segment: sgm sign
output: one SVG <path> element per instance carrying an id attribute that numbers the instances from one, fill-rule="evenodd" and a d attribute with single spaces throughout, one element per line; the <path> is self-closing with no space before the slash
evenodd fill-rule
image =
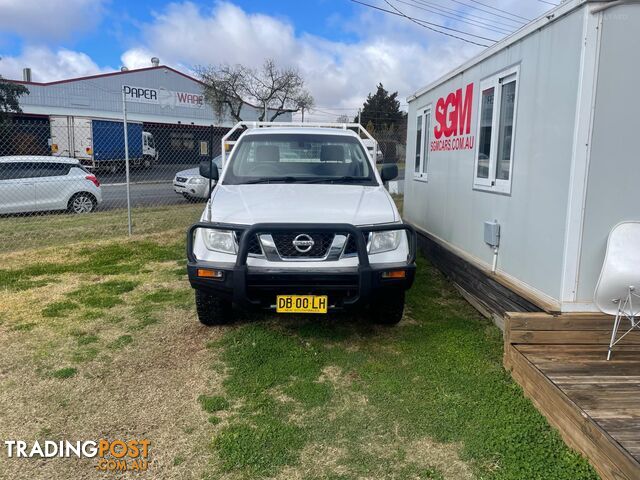
<path id="1" fill-rule="evenodd" d="M 473 149 L 474 143 L 474 136 L 470 135 L 471 129 L 471 122 L 473 99 L 473 83 L 469 83 L 466 87 L 464 93 L 462 88 L 450 93 L 445 97 L 439 98 L 436 104 L 435 111 L 435 124 L 433 132 L 435 139 L 430 142 L 430 151 L 435 152 L 439 151 L 462 150 Z"/>
<path id="2" fill-rule="evenodd" d="M 126 101 L 138 103 L 155 104 L 159 105 L 163 108 L 169 107 L 170 108 L 180 107 L 197 108 L 203 108 L 205 103 L 204 100 L 204 95 L 187 92 L 178 92 L 168 90 L 162 87 L 158 88 L 147 88 L 124 85 L 123 89 Z"/>

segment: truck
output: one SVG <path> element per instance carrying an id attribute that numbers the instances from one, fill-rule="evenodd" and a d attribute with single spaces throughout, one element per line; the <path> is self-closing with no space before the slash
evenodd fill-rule
<path id="1" fill-rule="evenodd" d="M 122 169 L 125 163 L 125 153 L 124 130 L 122 121 L 110 120 L 73 116 L 52 116 L 50 118 L 50 143 L 52 155 L 77 158 L 83 166 L 91 169 L 115 172 Z M 130 165 L 148 167 L 157 162 L 157 151 L 152 133 L 144 132 L 142 123 L 132 122 L 127 122 L 128 146 Z"/>
<path id="2" fill-rule="evenodd" d="M 275 122 L 239 122 L 222 140 L 222 173 L 208 159 L 199 165 L 199 174 L 215 183 L 200 221 L 189 228 L 187 235 L 187 267 L 190 284 L 195 290 L 195 302 L 199 321 L 206 325 L 218 325 L 232 321 L 234 309 L 260 309 L 285 314 L 325 314 L 336 311 L 365 310 L 373 323 L 392 325 L 402 320 L 405 292 L 411 286 L 415 277 L 416 237 L 413 228 L 403 222 L 393 200 L 382 184 L 398 175 L 397 164 L 384 164 L 379 174 L 362 136 L 376 143 L 360 124 L 335 124 Z M 229 140 L 240 128 L 246 128 L 237 140 Z"/>

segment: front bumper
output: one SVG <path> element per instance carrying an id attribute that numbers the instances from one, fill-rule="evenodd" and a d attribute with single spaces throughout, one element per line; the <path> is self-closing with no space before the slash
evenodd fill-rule
<path id="1" fill-rule="evenodd" d="M 218 223 L 197 223 L 188 230 L 187 240 L 188 276 L 193 288 L 213 293 L 231 300 L 237 305 L 246 309 L 274 309 L 276 295 L 303 294 L 328 295 L 330 310 L 343 310 L 365 306 L 382 291 L 395 290 L 403 291 L 411 287 L 415 277 L 416 235 L 412 227 L 404 224 L 394 224 L 364 227 L 360 228 L 347 224 L 257 224 L 250 227 Z M 328 232 L 343 232 L 353 236 L 357 245 L 358 266 L 352 267 L 337 266 L 308 269 L 287 268 L 276 264 L 272 267 L 256 267 L 247 265 L 250 238 L 264 232 L 303 231 L 311 233 Z M 193 253 L 194 233 L 199 228 L 241 231 L 238 254 L 235 263 L 215 263 L 197 259 Z M 396 263 L 370 264 L 363 232 L 405 230 L 408 238 L 409 252 L 406 262 Z M 222 278 L 205 278 L 198 276 L 198 269 L 222 271 Z M 383 273 L 392 272 L 405 272 L 401 278 L 384 278 Z"/>
<path id="2" fill-rule="evenodd" d="M 197 198 L 207 198 L 208 188 L 208 184 L 199 184 L 181 183 L 174 180 L 173 184 L 173 188 L 176 193 L 182 195 L 186 195 Z M 212 184 L 215 185 L 215 183 Z"/>

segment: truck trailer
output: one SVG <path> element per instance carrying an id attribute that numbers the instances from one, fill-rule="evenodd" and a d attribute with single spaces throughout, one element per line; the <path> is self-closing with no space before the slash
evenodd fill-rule
<path id="1" fill-rule="evenodd" d="M 551 312 L 597 312 L 592 296 L 603 264 L 608 234 L 621 221 L 640 221 L 637 192 L 640 178 L 637 137 L 640 98 L 637 87 L 640 70 L 637 54 L 640 49 L 640 4 L 616 1 L 568 0 L 409 97 L 409 107 L 404 212 L 404 218 L 419 231 L 426 252 L 484 309 L 501 316 L 508 309 L 540 309 Z"/>
<path id="2" fill-rule="evenodd" d="M 55 116 L 50 116 L 51 146 L 52 155 L 76 158 L 80 161 L 82 165 L 91 169 L 115 171 L 123 169 L 125 162 L 125 147 L 123 122 L 119 121 L 72 116 Z M 142 166 L 149 167 L 157 161 L 157 153 L 152 133 L 144 132 L 142 123 L 134 122 L 127 122 L 127 137 L 130 166 Z"/>

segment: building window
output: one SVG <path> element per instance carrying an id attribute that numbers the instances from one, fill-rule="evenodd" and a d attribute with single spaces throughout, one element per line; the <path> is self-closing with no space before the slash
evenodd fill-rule
<path id="1" fill-rule="evenodd" d="M 509 69 L 482 81 L 480 85 L 481 94 L 480 98 L 476 156 L 475 160 L 474 187 L 480 189 L 505 193 L 511 193 L 511 181 L 512 177 L 515 122 L 517 103 L 517 96 L 518 66 Z"/>
<path id="2" fill-rule="evenodd" d="M 414 178 L 425 180 L 427 179 L 427 172 L 429 157 L 429 142 L 431 126 L 431 107 L 429 106 L 417 116 L 416 141 L 416 152 L 414 168 Z"/>
<path id="3" fill-rule="evenodd" d="M 171 132 L 170 135 L 171 148 L 174 150 L 194 150 L 195 145 L 193 133 Z"/>

